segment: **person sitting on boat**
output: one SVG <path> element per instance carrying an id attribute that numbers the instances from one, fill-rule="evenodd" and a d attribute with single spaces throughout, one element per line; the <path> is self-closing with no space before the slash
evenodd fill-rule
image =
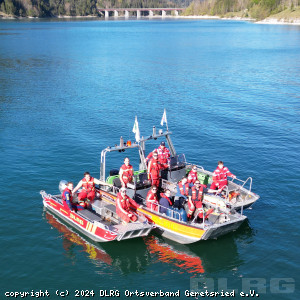
<path id="1" fill-rule="evenodd" d="M 75 205 L 77 204 L 73 203 L 73 197 L 72 192 L 74 185 L 73 187 L 73 182 L 68 182 L 65 189 L 63 190 L 62 194 L 62 198 L 65 209 L 68 209 L 72 211 L 75 211 L 84 209 L 86 207 L 79 205 Z"/>
<path id="2" fill-rule="evenodd" d="M 122 187 L 117 195 L 116 202 L 116 212 L 121 219 L 123 220 L 123 224 L 126 224 L 130 222 L 134 222 L 137 221 L 137 217 L 134 211 L 131 207 L 131 206 L 135 208 L 135 210 L 138 206 L 136 202 L 128 196 L 126 194 L 126 188 Z"/>
<path id="3" fill-rule="evenodd" d="M 195 185 L 191 188 L 189 193 L 188 204 L 189 210 L 187 215 L 188 219 L 191 219 L 195 211 L 196 210 L 198 214 L 199 218 L 203 218 L 204 211 L 202 201 L 204 192 L 212 192 L 211 190 L 206 188 L 206 185 L 200 184 L 200 180 L 196 180 Z M 209 214 L 214 210 L 210 209 L 206 214 L 205 218 L 207 218 Z"/>
<path id="4" fill-rule="evenodd" d="M 196 165 L 195 165 L 193 165 L 191 170 L 188 175 L 188 183 L 192 184 L 193 186 L 198 178 L 197 167 Z"/>
<path id="5" fill-rule="evenodd" d="M 85 172 L 84 174 L 84 178 L 80 181 L 74 189 L 72 193 L 74 195 L 78 189 L 82 187 L 82 191 L 78 194 L 78 200 L 79 204 L 85 207 L 87 207 L 87 202 L 86 204 L 85 199 L 87 199 L 90 201 L 94 200 L 95 196 L 95 184 L 102 185 L 110 185 L 93 177 L 92 178 L 89 172 Z"/>
<path id="6" fill-rule="evenodd" d="M 157 188 L 154 184 L 149 191 L 146 197 L 146 203 L 147 207 L 153 210 L 157 211 L 158 203 Z"/>
<path id="7" fill-rule="evenodd" d="M 158 159 L 158 154 L 155 150 L 153 153 L 153 157 L 151 159 L 148 165 L 148 179 L 151 180 L 151 185 L 156 185 L 154 186 L 159 187 L 160 181 L 160 170 L 163 169 L 163 168 L 159 160 Z"/>
<path id="8" fill-rule="evenodd" d="M 177 187 L 177 192 L 175 196 L 175 199 L 174 206 L 179 208 L 183 207 L 183 205 L 188 199 L 190 187 L 190 184 L 188 183 L 188 179 L 189 178 L 185 177 L 180 181 L 178 182 Z"/>
<path id="9" fill-rule="evenodd" d="M 212 177 L 213 181 L 210 188 L 213 190 L 219 189 L 219 192 L 223 190 L 224 187 L 228 185 L 228 181 L 227 177 L 229 176 L 235 179 L 236 177 L 235 175 L 231 173 L 227 167 L 225 167 L 223 161 L 220 161 L 219 160 L 217 169 L 213 172 L 213 176 Z"/>
<path id="10" fill-rule="evenodd" d="M 133 168 L 131 164 L 130 166 L 130 161 L 128 157 L 127 156 L 124 160 L 124 164 L 121 167 L 119 173 L 120 180 L 122 185 L 122 187 L 127 187 L 128 183 L 133 183 L 133 177 L 134 173 L 133 172 Z"/>
<path id="11" fill-rule="evenodd" d="M 150 152 L 146 159 L 147 164 L 153 156 L 154 152 L 157 152 L 158 154 L 158 159 L 160 162 L 163 168 L 168 168 L 168 162 L 170 157 L 170 153 L 169 149 L 165 146 L 165 142 L 163 140 L 160 144 L 160 146 L 156 149 L 154 151 Z"/>
<path id="12" fill-rule="evenodd" d="M 160 194 L 161 197 L 159 201 L 160 207 L 160 213 L 164 213 L 166 214 L 168 210 L 173 204 L 170 198 L 171 194 L 170 190 L 168 189 L 166 189 L 165 192 Z"/>

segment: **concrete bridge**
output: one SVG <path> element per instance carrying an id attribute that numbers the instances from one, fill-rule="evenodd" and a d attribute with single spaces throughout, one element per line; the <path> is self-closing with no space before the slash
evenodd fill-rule
<path id="1" fill-rule="evenodd" d="M 164 18 L 167 14 L 167 12 L 174 12 L 175 16 L 179 16 L 179 11 L 182 11 L 186 9 L 184 8 L 112 8 L 108 9 L 102 8 L 98 8 L 98 11 L 103 14 L 104 12 L 105 18 L 108 18 L 111 12 L 112 12 L 115 18 L 119 17 L 119 12 L 124 13 L 125 18 L 129 18 L 130 14 L 136 12 L 137 19 L 141 17 L 141 12 L 148 12 L 149 18 L 154 17 L 154 12 L 162 13 L 161 14 L 162 18 Z"/>

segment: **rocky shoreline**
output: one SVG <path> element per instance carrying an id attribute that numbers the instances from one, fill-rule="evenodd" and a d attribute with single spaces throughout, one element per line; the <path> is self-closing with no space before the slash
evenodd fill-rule
<path id="1" fill-rule="evenodd" d="M 257 21 L 256 19 L 250 18 L 239 17 L 237 16 L 229 18 L 229 17 L 212 16 L 206 15 L 202 15 L 204 16 L 179 16 L 176 18 L 195 19 L 213 19 L 228 20 L 247 21 L 253 22 L 257 24 L 266 24 L 277 25 L 275 24 L 282 25 L 300 25 L 300 18 L 293 18 L 289 19 L 285 18 L 280 18 L 280 19 L 269 17 L 263 20 Z"/>
<path id="2" fill-rule="evenodd" d="M 258 21 L 255 23 L 260 24 L 264 24 L 281 25 L 296 25 L 300 26 L 300 19 L 283 19 L 285 18 L 278 19 L 269 17 L 261 21 Z"/>

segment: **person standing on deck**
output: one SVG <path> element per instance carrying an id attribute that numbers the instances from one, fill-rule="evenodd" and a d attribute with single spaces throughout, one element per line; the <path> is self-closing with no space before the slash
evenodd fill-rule
<path id="1" fill-rule="evenodd" d="M 164 167 L 162 167 L 160 162 L 158 159 L 158 154 L 155 150 L 153 153 L 153 156 L 150 161 L 148 165 L 148 179 L 151 180 L 151 184 L 156 186 L 158 189 L 160 182 L 160 170 Z"/>
<path id="2" fill-rule="evenodd" d="M 150 161 L 150 160 L 153 156 L 154 152 L 157 152 L 158 154 L 158 159 L 162 165 L 165 170 L 168 166 L 168 161 L 170 157 L 170 153 L 169 149 L 165 146 L 165 142 L 163 141 L 162 140 L 159 147 L 153 151 L 149 153 L 146 159 L 146 162 Z"/>
<path id="3" fill-rule="evenodd" d="M 134 174 L 132 165 L 130 165 L 130 161 L 128 157 L 127 156 L 124 160 L 124 163 L 121 167 L 119 173 L 120 180 L 122 185 L 122 187 L 127 187 L 128 182 L 129 183 L 133 183 L 133 176 Z"/>
<path id="4" fill-rule="evenodd" d="M 219 192 L 223 190 L 224 187 L 228 185 L 228 181 L 227 177 L 229 176 L 235 179 L 236 177 L 235 175 L 231 173 L 227 167 L 225 167 L 223 161 L 220 161 L 219 160 L 217 169 L 213 172 L 213 176 L 212 177 L 213 181 L 210 188 L 214 190 L 218 189 L 219 191 Z"/>

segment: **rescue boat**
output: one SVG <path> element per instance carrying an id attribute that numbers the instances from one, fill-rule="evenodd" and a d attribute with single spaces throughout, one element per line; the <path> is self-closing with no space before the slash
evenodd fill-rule
<path id="1" fill-rule="evenodd" d="M 157 135 L 155 127 L 153 127 L 153 134 L 134 143 L 128 142 L 124 143 L 123 137 L 120 140 L 120 144 L 113 147 L 108 147 L 101 151 L 100 181 L 101 180 L 113 185 L 112 187 L 104 187 L 99 190 L 101 199 L 110 204 L 115 205 L 116 196 L 121 185 L 117 169 L 112 169 L 108 177 L 106 177 L 106 154 L 116 151 L 122 152 L 131 149 L 137 149 L 139 153 L 140 159 L 139 170 L 134 173 L 134 184 L 127 188 L 127 195 L 141 205 L 137 210 L 147 217 L 149 221 L 153 222 L 162 236 L 182 244 L 190 244 L 198 241 L 217 238 L 227 233 L 237 230 L 239 227 L 247 218 L 243 213 L 239 213 L 236 207 L 226 199 L 226 195 L 205 194 L 203 201 L 204 207 L 204 216 L 201 221 L 196 217 L 191 220 L 187 220 L 184 216 L 183 211 L 177 211 L 171 208 L 167 212 L 163 214 L 159 212 L 160 205 L 157 211 L 146 207 L 146 196 L 150 188 L 150 183 L 147 179 L 147 170 L 145 156 L 145 143 L 150 140 L 156 140 L 162 137 L 167 141 L 171 154 L 167 169 L 161 171 L 161 187 L 170 189 L 173 197 L 175 196 L 177 183 L 187 174 L 192 164 L 187 163 L 184 154 L 177 154 L 171 140 L 171 131 L 163 132 L 161 129 Z M 228 195 L 229 200 L 229 193 L 236 190 L 239 191 L 239 199 L 242 211 L 244 204 L 252 205 L 259 197 L 243 186 L 232 182 L 230 186 L 231 190 L 227 187 Z M 199 175 L 205 174 L 205 180 L 210 180 L 212 173 L 204 170 L 203 168 L 198 166 Z M 206 183 L 203 179 L 201 183 Z"/>
<path id="2" fill-rule="evenodd" d="M 131 189 L 127 189 L 127 195 L 131 192 L 135 194 L 131 197 L 142 205 L 137 210 L 148 218 L 148 220 L 154 223 L 158 231 L 162 236 L 182 244 L 188 244 L 203 240 L 218 238 L 218 237 L 230 232 L 237 230 L 247 217 L 235 211 L 223 210 L 215 207 L 214 212 L 210 213 L 208 217 L 199 222 L 196 217 L 192 220 L 188 221 L 182 216 L 180 212 L 169 208 L 167 212 L 163 214 L 146 207 L 145 198 L 142 198 L 139 193 Z M 115 204 L 118 188 L 114 187 L 113 190 L 99 190 L 102 200 L 114 206 Z M 207 213 L 213 207 L 205 204 L 204 212 Z M 158 209 L 161 207 L 158 204 Z"/>
<path id="3" fill-rule="evenodd" d="M 92 207 L 75 212 L 65 208 L 63 202 L 61 195 L 53 195 L 49 194 L 42 190 L 40 193 L 43 199 L 43 204 L 45 208 L 92 240 L 96 242 L 107 242 L 116 240 L 117 241 L 139 237 L 147 236 L 154 227 L 142 214 L 137 214 L 138 219 L 135 223 L 122 224 L 122 221 L 116 213 L 115 206 L 105 202 L 101 201 L 97 197 L 91 204 Z M 64 185 L 65 181 L 61 181 L 60 186 Z"/>

